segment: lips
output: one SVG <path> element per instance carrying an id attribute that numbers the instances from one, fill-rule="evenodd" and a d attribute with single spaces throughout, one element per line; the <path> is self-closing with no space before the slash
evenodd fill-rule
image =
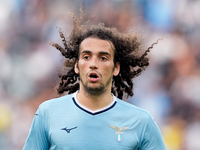
<path id="1" fill-rule="evenodd" d="M 100 76 L 98 73 L 94 72 L 90 72 L 88 76 L 88 79 L 92 82 L 96 82 L 100 79 L 99 75 Z"/>

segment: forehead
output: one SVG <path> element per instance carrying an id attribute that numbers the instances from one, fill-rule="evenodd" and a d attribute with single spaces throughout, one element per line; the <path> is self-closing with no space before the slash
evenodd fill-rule
<path id="1" fill-rule="evenodd" d="M 108 52 L 111 54 L 115 53 L 114 52 L 114 48 L 113 50 L 114 47 L 112 43 L 112 42 L 105 40 L 100 39 L 91 37 L 85 39 L 81 42 L 80 47 L 80 53 L 84 50 L 88 50 L 92 52 L 97 52 L 101 51 Z"/>

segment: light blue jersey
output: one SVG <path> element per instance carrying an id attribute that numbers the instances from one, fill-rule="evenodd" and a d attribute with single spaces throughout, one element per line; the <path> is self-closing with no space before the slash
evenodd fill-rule
<path id="1" fill-rule="evenodd" d="M 51 100 L 45 102 L 40 105 L 36 113 L 26 142 L 23 150 L 166 150 L 161 133 L 149 113 L 135 106 L 121 100 L 115 97 L 113 102 L 107 107 L 97 111 L 93 111 L 89 110 L 77 102 L 76 98 L 76 93 Z"/>

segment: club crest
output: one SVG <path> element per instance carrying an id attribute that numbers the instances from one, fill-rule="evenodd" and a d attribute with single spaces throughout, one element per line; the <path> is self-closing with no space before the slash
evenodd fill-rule
<path id="1" fill-rule="evenodd" d="M 109 127 L 114 128 L 112 129 L 116 130 L 115 135 L 115 139 L 119 142 L 123 140 L 124 136 L 123 132 L 121 132 L 130 128 L 128 127 L 122 127 L 120 128 L 116 126 L 113 126 L 109 125 Z"/>

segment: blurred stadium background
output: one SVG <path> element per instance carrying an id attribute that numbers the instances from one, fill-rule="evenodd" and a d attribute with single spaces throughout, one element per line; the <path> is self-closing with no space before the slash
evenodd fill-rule
<path id="1" fill-rule="evenodd" d="M 52 41 L 62 44 L 59 36 L 57 27 L 62 28 L 66 35 L 69 35 L 72 28 L 72 20 L 68 14 L 68 11 L 78 15 L 81 3 L 84 13 L 94 22 L 103 22 L 110 27 L 117 27 L 120 31 L 125 32 L 133 30 L 141 34 L 144 42 L 143 48 L 146 49 L 159 38 L 164 38 L 151 50 L 150 57 L 150 65 L 141 76 L 134 79 L 134 97 L 128 99 L 127 101 L 145 109 L 151 113 L 161 130 L 168 150 L 200 150 L 200 39 L 200 0 L 99 0 L 61 0 L 1 0 L 0 3 L 0 150 L 21 150 L 27 137 L 29 128 L 35 112 L 40 103 L 56 96 L 55 87 L 58 82 L 57 74 L 60 66 L 62 66 L 63 59 L 60 53 L 48 43 Z"/>

